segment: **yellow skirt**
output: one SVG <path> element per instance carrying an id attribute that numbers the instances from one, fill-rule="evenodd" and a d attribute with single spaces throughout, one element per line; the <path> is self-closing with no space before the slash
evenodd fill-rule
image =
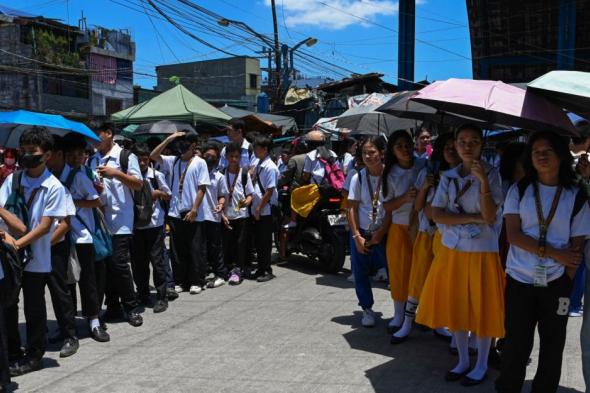
<path id="1" fill-rule="evenodd" d="M 481 337 L 495 337 L 499 338 L 504 336 L 504 285 L 505 279 L 499 259 L 498 253 L 459 252 L 442 246 L 440 250 L 436 255 L 427 278 L 422 292 L 419 310 L 416 321 L 421 324 L 434 328 L 445 326 L 452 331 L 470 331 Z"/>
<path id="2" fill-rule="evenodd" d="M 440 231 L 436 230 L 434 234 L 432 245 L 432 249 L 435 257 L 440 250 L 442 246 L 442 235 Z"/>
<path id="3" fill-rule="evenodd" d="M 388 266 L 388 271 L 391 295 L 393 300 L 405 302 L 408 296 L 408 289 L 412 260 L 412 244 L 407 226 L 395 224 L 391 224 L 388 232 L 386 253 Z"/>
<path id="4" fill-rule="evenodd" d="M 419 232 L 415 241 L 413 249 L 411 267 L 411 271 L 409 281 L 409 289 L 408 293 L 410 297 L 419 300 L 421 295 L 424 284 L 434 258 L 433 249 L 433 236 L 425 232 Z"/>

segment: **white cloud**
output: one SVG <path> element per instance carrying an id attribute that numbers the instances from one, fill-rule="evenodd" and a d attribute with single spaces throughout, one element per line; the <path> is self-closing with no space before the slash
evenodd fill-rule
<path id="1" fill-rule="evenodd" d="M 378 16 L 386 16 L 398 14 L 398 2 L 387 0 L 322 0 L 327 6 L 316 0 L 283 0 L 277 2 L 277 7 L 284 6 L 285 18 L 285 22 L 288 27 L 307 26 L 332 30 L 339 30 L 355 24 L 364 26 L 369 24 L 358 18 L 373 20 Z M 270 0 L 265 0 L 265 5 L 270 6 Z"/>

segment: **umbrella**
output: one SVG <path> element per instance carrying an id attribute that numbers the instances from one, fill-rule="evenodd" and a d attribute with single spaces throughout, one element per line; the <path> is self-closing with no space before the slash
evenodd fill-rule
<path id="1" fill-rule="evenodd" d="M 297 132 L 298 128 L 294 118 L 289 116 L 285 116 L 266 113 L 257 113 L 234 107 L 226 105 L 218 109 L 223 112 L 229 116 L 233 118 L 243 118 L 250 115 L 253 115 L 258 118 L 265 122 L 271 122 L 273 126 L 275 126 L 281 130 L 283 134 L 290 131 Z"/>
<path id="2" fill-rule="evenodd" d="M 493 125 L 498 125 L 536 130 L 553 130 L 557 132 L 573 135 L 577 135 L 577 131 L 563 110 L 542 97 L 513 86 L 497 81 L 456 79 L 450 79 L 443 82 L 430 85 L 419 91 L 411 100 L 436 108 L 441 111 Z"/>
<path id="3" fill-rule="evenodd" d="M 527 85 L 527 90 L 532 91 L 533 93 L 541 95 L 560 106 L 568 110 L 584 117 L 590 117 L 590 73 L 574 71 L 551 71 L 536 79 Z"/>
<path id="4" fill-rule="evenodd" d="M 75 132 L 81 134 L 90 142 L 99 142 L 100 140 L 92 130 L 82 123 L 69 120 L 59 115 L 53 115 L 22 110 L 7 112 L 0 112 L 0 146 L 11 148 L 18 148 L 21 135 L 32 126 L 45 127 L 51 134 L 63 136 L 71 132 Z"/>
<path id="5" fill-rule="evenodd" d="M 166 120 L 162 120 L 157 122 L 144 124 L 139 125 L 133 132 L 133 135 L 162 134 L 172 134 L 178 131 L 185 131 L 192 134 L 197 134 L 194 128 L 190 125 L 185 123 L 173 121 Z"/>
<path id="6" fill-rule="evenodd" d="M 375 111 L 381 104 L 376 105 L 358 106 L 349 109 L 339 116 L 336 123 L 337 128 L 345 128 L 352 129 L 351 135 L 361 134 L 370 135 L 389 135 L 396 130 L 401 129 L 416 128 L 416 121 L 409 119 L 404 119 L 381 112 Z"/>

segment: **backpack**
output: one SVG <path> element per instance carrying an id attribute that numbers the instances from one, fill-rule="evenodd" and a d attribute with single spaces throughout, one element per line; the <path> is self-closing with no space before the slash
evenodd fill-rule
<path id="1" fill-rule="evenodd" d="M 322 183 L 326 183 L 337 191 L 341 193 L 345 180 L 345 178 L 342 170 L 339 166 L 337 160 L 331 156 L 327 149 L 318 148 L 318 159 L 324 168 L 324 178 Z"/>
<path id="2" fill-rule="evenodd" d="M 141 189 L 137 191 L 132 191 L 134 206 L 134 227 L 144 227 L 150 224 L 153 213 L 153 202 L 151 192 L 147 180 L 143 179 L 143 184 Z M 129 159 L 131 153 L 128 149 L 123 149 L 120 154 L 120 164 L 123 172 L 127 174 Z"/>
<path id="3" fill-rule="evenodd" d="M 29 225 L 29 209 L 25 200 L 24 191 L 22 184 L 22 179 L 24 172 L 23 170 L 18 170 L 13 173 L 12 178 L 12 185 L 11 189 L 12 191 L 7 200 L 4 207 L 9 211 L 15 215 L 24 223 L 26 227 L 30 230 Z"/>
<path id="4" fill-rule="evenodd" d="M 3 242 L 0 242 L 0 261 L 4 275 L 4 276 L 0 281 L 0 307 L 7 307 L 13 305 L 18 299 L 22 283 L 22 277 L 24 269 L 24 265 L 21 258 L 14 248 Z"/>

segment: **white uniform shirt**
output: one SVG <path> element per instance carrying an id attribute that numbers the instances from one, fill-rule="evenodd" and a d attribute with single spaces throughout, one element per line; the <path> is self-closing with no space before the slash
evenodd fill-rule
<path id="1" fill-rule="evenodd" d="M 66 213 L 67 211 L 66 217 L 70 217 L 70 226 L 76 215 L 76 208 L 74 204 L 73 198 L 71 193 L 65 185 L 68 176 L 71 170 L 70 166 L 66 164 L 63 169 L 61 174 L 59 178 L 60 181 L 64 187 L 66 195 Z M 53 224 L 53 230 L 57 229 L 59 222 L 58 220 L 55 220 Z M 65 240 L 65 235 L 58 239 L 57 244 Z M 71 230 L 65 234 L 71 233 Z"/>
<path id="2" fill-rule="evenodd" d="M 228 192 L 225 183 L 224 176 L 216 170 L 209 173 L 210 184 L 207 187 L 203 200 L 198 210 L 197 221 L 200 222 L 207 221 L 221 223 L 221 213 L 215 213 L 215 209 L 219 202 L 218 203 L 220 197 L 225 197 Z"/>
<path id="3" fill-rule="evenodd" d="M 120 180 L 113 178 L 112 179 L 104 178 L 102 180 L 104 185 L 106 198 L 104 210 L 107 227 L 113 235 L 125 235 L 133 233 L 134 215 L 134 205 L 132 191 L 129 187 L 125 186 Z M 103 156 L 98 152 L 88 160 L 92 169 L 96 171 L 98 166 L 102 165 L 115 168 L 122 171 L 120 160 L 120 155 L 123 149 L 116 144 L 114 144 L 110 152 Z M 133 154 L 129 154 L 127 174 L 141 180 L 142 178 L 137 157 Z"/>
<path id="4" fill-rule="evenodd" d="M 418 231 L 433 234 L 436 228 L 436 225 L 432 225 L 431 221 L 427 217 L 423 208 L 418 214 L 419 223 L 418 227 Z M 419 191 L 423 186 L 429 173 L 428 168 L 424 167 L 419 173 L 415 184 L 415 188 Z M 430 204 L 434 197 L 434 187 L 430 187 L 427 193 L 426 198 L 426 204 Z"/>
<path id="5" fill-rule="evenodd" d="M 251 179 L 248 173 L 245 174 L 246 180 L 246 185 L 242 183 L 243 174 L 244 169 L 240 169 L 237 175 L 228 172 L 227 170 L 224 179 L 227 191 L 226 200 L 224 209 L 226 217 L 231 220 L 245 218 L 249 216 L 248 207 L 243 207 L 237 211 L 236 210 L 239 201 L 244 199 L 249 195 L 253 195 L 254 191 Z M 228 197 L 233 184 L 234 187 L 231 198 Z"/>
<path id="6" fill-rule="evenodd" d="M 354 166 L 350 166 L 347 172 L 343 186 L 343 190 L 348 191 L 349 191 L 352 178 L 357 172 L 357 171 Z"/>
<path id="7" fill-rule="evenodd" d="M 241 150 L 240 167 L 243 168 L 248 169 L 256 165 L 254 161 L 255 157 L 253 153 L 250 153 L 250 143 L 245 139 L 243 139 Z M 220 161 L 218 167 L 219 169 L 223 169 L 227 168 L 228 163 L 225 157 L 226 147 L 223 147 L 220 156 Z"/>
<path id="8" fill-rule="evenodd" d="M 394 165 L 387 177 L 388 188 L 387 193 L 384 197 L 385 202 L 399 197 L 407 192 L 410 187 L 415 185 L 419 173 L 425 165 L 425 160 L 415 160 L 414 164 L 411 168 L 407 169 L 402 168 L 398 165 Z M 409 225 L 410 223 L 410 215 L 413 209 L 414 200 L 411 200 L 392 212 L 392 224 Z"/>
<path id="9" fill-rule="evenodd" d="M 159 190 L 162 191 L 168 195 L 171 195 L 171 192 L 168 186 L 163 173 L 156 170 L 152 168 L 148 168 L 144 175 L 147 182 L 149 191 L 151 192 L 155 191 L 152 182 L 155 181 Z M 138 229 L 144 229 L 162 227 L 164 224 L 165 212 L 159 199 L 153 201 L 153 212 L 150 224 L 144 227 Z"/>
<path id="10" fill-rule="evenodd" d="M 348 152 L 346 152 L 343 157 L 342 161 L 341 162 L 341 170 L 345 173 L 343 174 L 347 175 L 351 164 L 354 160 L 354 156 Z"/>
<path id="11" fill-rule="evenodd" d="M 271 214 L 271 205 L 276 205 L 278 201 L 277 183 L 279 176 L 279 171 L 275 163 L 267 156 L 263 161 L 258 163 L 254 170 L 253 188 L 254 188 L 252 207 L 252 212 L 254 212 L 258 206 L 265 192 L 272 188 L 273 190 L 271 198 L 261 211 L 261 216 L 266 216 Z M 260 188 L 261 184 L 264 191 Z"/>
<path id="12" fill-rule="evenodd" d="M 161 168 L 166 170 L 169 175 L 169 179 L 167 179 L 167 183 L 171 192 L 171 197 L 168 215 L 176 218 L 180 218 L 180 203 L 181 197 L 179 194 L 180 180 L 187 169 L 187 165 L 195 161 L 194 158 L 190 161 L 184 161 L 178 157 L 174 156 L 160 155 L 161 159 L 159 162 Z M 186 178 L 183 184 L 183 194 L 185 193 L 184 189 L 184 185 L 186 185 Z M 164 173 L 166 172 L 162 171 L 160 172 Z"/>
<path id="13" fill-rule="evenodd" d="M 62 219 L 67 216 L 67 206 L 66 191 L 58 179 L 54 176 L 46 169 L 40 177 L 36 178 L 31 178 L 23 173 L 22 182 L 25 203 L 29 200 L 33 190 L 37 188 L 39 189 L 32 201 L 29 211 L 29 219 L 28 228 L 33 229 L 40 224 L 42 217 L 52 217 L 56 219 Z M 27 257 L 28 261 L 25 267 L 25 271 L 40 273 L 47 273 L 51 271 L 51 239 L 54 227 L 53 222 L 50 231 L 30 245 L 31 251 Z M 11 174 L 7 178 L 0 189 L 0 204 L 4 207 L 12 191 L 12 177 L 15 174 Z"/>
<path id="14" fill-rule="evenodd" d="M 311 183 L 320 184 L 324 181 L 325 173 L 324 165 L 320 161 L 318 157 L 318 153 L 317 149 L 307 153 L 305 158 L 303 170 L 303 173 L 310 173 L 311 177 L 310 179 Z M 330 150 L 329 152 L 332 157 L 336 158 L 336 154 Z"/>
<path id="15" fill-rule="evenodd" d="M 348 197 L 348 200 L 359 202 L 358 215 L 358 224 L 361 230 L 369 230 L 372 222 L 370 217 L 371 217 L 373 209 L 373 202 L 374 194 L 371 197 L 368 180 L 371 184 L 373 193 L 377 192 L 378 187 L 380 189 L 381 176 L 369 176 L 367 172 L 364 168 L 359 172 L 354 174 L 351 179 Z M 382 192 L 379 192 L 377 203 L 377 213 L 375 219 L 375 223 L 376 227 L 381 227 L 385 215 L 385 211 L 383 208 L 383 196 Z M 362 181 L 358 178 L 362 176 Z"/>
<path id="16" fill-rule="evenodd" d="M 205 161 L 199 157 L 194 157 L 185 175 L 183 190 L 180 201 L 178 201 L 178 212 L 181 214 L 192 209 L 197 196 L 199 186 L 209 186 L 210 184 L 209 172 Z"/>
<path id="17" fill-rule="evenodd" d="M 567 248 L 571 237 L 586 236 L 590 235 L 590 210 L 586 202 L 578 214 L 570 221 L 578 188 L 574 187 L 570 189 L 564 188 L 561 193 L 555 214 L 548 228 L 546 239 L 547 245 L 557 249 Z M 549 258 L 541 258 L 537 255 L 524 250 L 511 244 L 507 258 L 506 273 L 519 282 L 534 285 L 535 269 L 538 264 L 546 267 L 547 277 L 548 282 L 560 278 L 565 272 L 564 266 Z M 533 185 L 529 185 L 520 200 L 518 184 L 514 184 L 509 191 L 504 206 L 504 215 L 519 214 L 521 222 L 521 231 L 526 235 L 535 239 L 539 239 L 539 226 Z M 544 218 L 548 217 L 558 187 L 539 184 L 539 191 Z"/>
<path id="18" fill-rule="evenodd" d="M 501 227 L 501 207 L 503 202 L 502 185 L 499 170 L 483 162 L 484 171 L 488 174 L 488 179 L 493 200 L 498 207 L 495 224 L 491 225 L 482 224 L 462 225 L 446 225 L 438 228 L 442 231 L 442 243 L 445 247 L 464 252 L 498 252 L 498 238 Z M 432 203 L 432 207 L 443 208 L 451 213 L 460 214 L 459 209 L 454 205 L 455 197 L 469 180 L 473 183 L 458 201 L 465 212 L 469 214 L 480 213 L 480 181 L 470 174 L 464 177 L 459 176 L 462 164 L 443 173 Z M 479 231 L 478 237 L 471 237 L 474 225 Z M 458 190 L 452 179 L 457 179 Z"/>

